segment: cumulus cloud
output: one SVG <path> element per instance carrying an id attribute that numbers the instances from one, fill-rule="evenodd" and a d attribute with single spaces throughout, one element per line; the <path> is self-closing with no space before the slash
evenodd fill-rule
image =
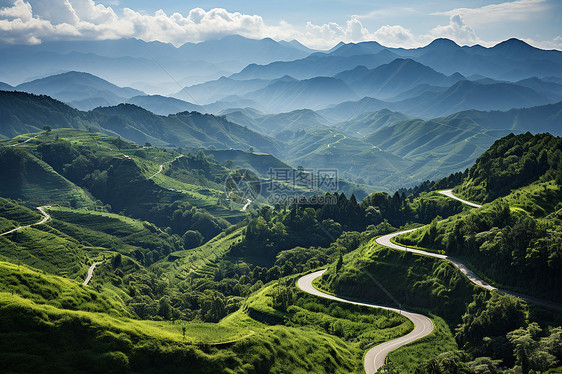
<path id="1" fill-rule="evenodd" d="M 199 8 L 192 9 L 186 16 L 176 12 L 170 15 L 160 9 L 152 14 L 142 13 L 126 7 L 118 15 L 112 7 L 98 4 L 93 0 L 54 0 L 47 2 L 43 0 L 14 0 L 10 5 L 0 8 L 0 40 L 16 43 L 38 43 L 45 40 L 72 39 L 111 39 L 127 37 L 134 37 L 148 41 L 156 40 L 180 45 L 186 42 L 197 42 L 228 35 L 237 34 L 251 38 L 260 38 L 269 37 L 279 40 L 297 39 L 315 48 L 329 48 L 340 41 L 349 42 L 358 42 L 372 39 L 377 36 L 382 38 L 390 36 L 390 30 L 400 26 L 386 26 L 371 34 L 362 24 L 357 17 L 351 17 L 344 26 L 333 22 L 319 25 L 309 22 L 300 28 L 283 21 L 276 24 L 266 24 L 261 16 L 232 12 L 219 8 L 207 10 Z"/>
<path id="2" fill-rule="evenodd" d="M 562 50 L 562 36 L 558 35 L 560 36 L 557 36 L 551 40 L 545 41 L 538 41 L 533 39 L 527 38 L 523 38 L 522 40 L 529 44 L 542 49 L 551 50 L 551 49 Z"/>
<path id="3" fill-rule="evenodd" d="M 124 8 L 119 16 L 110 6 L 98 4 L 93 0 L 54 0 L 47 2 L 43 0 L 14 0 L 11 5 L 0 8 L 0 39 L 13 43 L 35 43 L 44 40 L 54 40 L 71 37 L 75 39 L 110 39 L 126 37 L 136 37 L 147 41 L 158 40 L 173 43 L 177 45 L 190 41 L 194 42 L 230 34 L 239 34 L 251 37 L 259 37 L 270 32 L 275 33 L 275 28 L 281 30 L 283 25 L 268 27 L 260 16 L 236 13 L 230 13 L 223 9 L 212 9 L 208 11 L 198 8 L 191 10 L 187 16 L 177 13 L 167 15 L 162 9 L 152 14 L 144 14 L 129 8 Z"/>
<path id="4" fill-rule="evenodd" d="M 480 40 L 473 29 L 469 26 L 464 23 L 460 15 L 451 15 L 448 25 L 437 26 L 430 31 L 430 35 L 436 38 L 447 38 L 452 40 L 459 44 L 471 45 L 480 42 Z"/>
<path id="5" fill-rule="evenodd" d="M 435 37 L 447 37 L 460 44 L 473 44 L 481 42 L 473 28 L 473 17 L 481 17 L 485 13 L 501 12 L 505 17 L 517 18 L 531 6 L 540 6 L 545 0 L 522 0 L 472 9 L 461 8 L 442 13 L 450 16 L 449 24 L 435 27 L 427 34 L 416 35 L 401 25 L 382 25 L 372 33 L 361 22 L 362 16 L 352 16 L 344 25 L 332 22 L 323 24 L 307 23 L 301 26 L 296 26 L 284 21 L 274 24 L 266 23 L 261 16 L 232 12 L 219 8 L 207 10 L 199 8 L 192 9 L 186 14 L 177 13 L 167 14 L 162 9 L 150 14 L 127 8 L 115 10 L 109 5 L 104 5 L 91 0 L 0 0 L 0 42 L 34 44 L 52 40 L 93 40 L 127 38 L 133 37 L 148 41 L 170 42 L 177 46 L 189 42 L 198 42 L 234 34 L 256 39 L 268 37 L 278 40 L 296 39 L 313 48 L 324 49 L 329 48 L 340 42 L 357 42 L 373 40 L 390 47 L 417 47 L 427 44 Z M 560 39 L 542 43 L 556 48 L 560 48 Z M 367 14 L 364 18 L 379 17 L 379 13 Z M 106 1 L 105 4 L 118 4 L 118 1 Z"/>
<path id="6" fill-rule="evenodd" d="M 373 39 L 377 41 L 381 44 L 390 47 L 406 47 L 406 48 L 419 46 L 428 40 L 423 36 L 416 37 L 411 31 L 399 25 L 386 25 L 381 27 L 373 33 Z"/>

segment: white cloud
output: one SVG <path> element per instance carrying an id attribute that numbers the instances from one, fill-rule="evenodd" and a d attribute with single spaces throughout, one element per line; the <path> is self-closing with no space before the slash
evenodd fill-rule
<path id="1" fill-rule="evenodd" d="M 492 4 L 477 8 L 459 8 L 448 11 L 434 13 L 434 15 L 444 15 L 451 16 L 460 15 L 465 21 L 474 26 L 484 25 L 499 21 L 503 22 L 508 20 L 515 21 L 524 21 L 537 14 L 543 12 L 549 8 L 545 0 L 519 0 L 496 4 Z"/>
<path id="2" fill-rule="evenodd" d="M 55 40 L 64 38 L 85 39 L 106 39 L 126 37 L 135 37 L 148 41 L 157 40 L 180 45 L 186 42 L 197 42 L 228 35 L 237 34 L 251 38 L 298 39 L 312 47 L 321 48 L 329 48 L 340 41 L 353 42 L 368 40 L 373 37 L 357 18 L 353 17 L 342 26 L 333 22 L 320 25 L 309 23 L 300 28 L 283 21 L 277 24 L 266 24 L 261 16 L 230 12 L 220 8 L 208 10 L 197 8 L 190 10 L 186 16 L 179 13 L 167 14 L 161 10 L 152 14 L 142 13 L 125 7 L 119 16 L 110 6 L 99 4 L 92 0 L 54 0 L 47 3 L 43 0 L 15 0 L 11 6 L 0 8 L 0 40 L 16 43 L 37 43 L 43 40 Z"/>
<path id="3" fill-rule="evenodd" d="M 416 47 L 422 44 L 427 41 L 425 37 L 421 36 L 417 37 L 409 30 L 399 25 L 386 25 L 381 27 L 373 33 L 373 39 L 385 46 L 392 47 Z"/>
<path id="4" fill-rule="evenodd" d="M 562 50 L 562 36 L 558 35 L 560 36 L 557 36 L 551 40 L 547 41 L 538 41 L 533 39 L 527 38 L 523 38 L 522 40 L 531 45 L 539 48 L 544 49 L 550 50 L 551 49 Z"/>
<path id="5" fill-rule="evenodd" d="M 430 31 L 430 35 L 434 38 L 446 38 L 450 39 L 454 41 L 458 44 L 465 45 L 472 45 L 481 42 L 473 29 L 469 26 L 464 23 L 460 15 L 454 15 L 450 17 L 448 25 L 441 26 L 437 26 Z"/>
<path id="6" fill-rule="evenodd" d="M 357 42 L 373 40 L 390 47 L 417 47 L 427 44 L 437 37 L 448 37 L 460 44 L 482 43 L 472 27 L 477 22 L 471 21 L 475 17 L 483 17 L 489 12 L 498 12 L 505 17 L 518 18 L 531 6 L 540 7 L 544 0 L 522 0 L 472 9 L 462 8 L 443 13 L 450 16 L 449 24 L 434 27 L 428 34 L 416 35 L 402 25 L 382 25 L 372 33 L 361 22 L 361 17 L 373 17 L 381 14 L 376 12 L 365 16 L 353 16 L 343 25 L 332 22 L 323 24 L 307 23 L 301 26 L 296 26 L 284 21 L 274 24 L 267 24 L 261 16 L 232 12 L 219 8 L 207 10 L 196 8 L 192 9 L 185 15 L 179 13 L 167 14 L 162 10 L 150 14 L 127 8 L 116 11 L 110 6 L 91 0 L 0 0 L 0 42 L 35 44 L 43 41 L 64 39 L 87 40 L 112 39 L 133 37 L 148 41 L 156 40 L 180 45 L 189 42 L 197 42 L 234 34 L 256 39 L 268 37 L 278 40 L 296 39 L 312 48 L 327 49 L 340 42 Z M 559 38 L 549 42 L 542 42 L 545 47 L 560 48 L 561 42 Z M 104 4 L 113 4 L 110 0 Z"/>
<path id="7" fill-rule="evenodd" d="M 16 0 L 12 7 L 7 7 L 0 9 L 0 17 L 4 18 L 8 20 L 20 19 L 23 21 L 29 21 L 32 17 L 32 10 L 30 4 L 26 3 L 22 0 Z"/>

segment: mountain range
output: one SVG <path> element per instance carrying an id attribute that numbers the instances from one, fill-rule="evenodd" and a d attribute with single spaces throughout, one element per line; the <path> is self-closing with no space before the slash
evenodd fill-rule
<path id="1" fill-rule="evenodd" d="M 139 77 L 137 63 L 151 53 L 168 60 L 218 65 L 236 60 L 246 66 L 237 72 L 183 87 L 178 80 L 171 96 L 149 94 L 127 85 L 120 86 L 90 73 L 71 71 L 28 81 L 14 87 L 8 83 L 1 85 L 6 91 L 23 91 L 44 96 L 2 92 L 2 136 L 9 137 L 25 132 L 40 131 L 44 126 L 92 129 L 133 141 L 171 147 L 255 150 L 272 154 L 293 166 L 324 168 L 337 167 L 345 178 L 385 189 L 412 185 L 426 178 L 438 178 L 466 167 L 497 138 L 512 132 L 545 131 L 558 134 L 559 105 L 562 98 L 562 75 L 556 68 L 562 60 L 560 52 L 537 49 L 513 38 L 489 48 L 479 46 L 461 47 L 447 39 L 437 39 L 425 47 L 412 49 L 388 48 L 374 42 L 341 44 L 326 52 L 311 51 L 295 42 L 276 42 L 269 39 L 251 40 L 240 37 L 228 37 L 220 40 L 177 47 L 162 43 L 147 43 L 136 40 L 96 42 L 54 42 L 35 47 L 2 47 L 19 53 L 52 54 L 50 46 L 67 57 L 89 55 L 93 61 L 110 58 L 117 64 L 129 59 L 131 71 L 122 75 L 121 81 L 131 76 Z M 443 59 L 449 68 L 442 69 Z M 200 60 L 190 60 L 196 54 Z"/>
<path id="2" fill-rule="evenodd" d="M 3 137 L 12 137 L 19 134 L 41 130 L 44 126 L 89 129 L 128 139 L 140 144 L 149 143 L 168 147 L 254 150 L 272 154 L 294 167 L 317 168 L 337 168 L 342 178 L 388 191 L 399 186 L 410 186 L 429 178 L 437 178 L 465 168 L 498 138 L 510 133 L 539 132 L 562 133 L 560 126 L 562 103 L 505 111 L 485 111 L 469 110 L 430 120 L 412 119 L 407 115 L 386 109 L 352 116 L 350 120 L 333 122 L 328 120 L 330 112 L 307 109 L 272 115 L 249 108 L 228 110 L 217 116 L 193 111 L 161 116 L 131 104 L 97 108 L 88 112 L 79 111 L 49 97 L 16 92 L 2 91 L 0 95 L 0 123 Z"/>
<path id="3" fill-rule="evenodd" d="M 58 41 L 46 42 L 36 45 L 0 45 L 0 52 L 3 57 L 0 63 L 0 80 L 12 85 L 68 71 L 85 71 L 124 86 L 131 86 L 147 92 L 165 94 L 178 90 L 178 83 L 190 85 L 218 78 L 222 75 L 234 73 L 251 63 L 265 63 L 302 58 L 313 52 L 297 42 L 281 43 L 268 38 L 260 40 L 250 39 L 235 35 L 199 43 L 187 43 L 179 47 L 167 43 L 155 42 L 146 42 L 136 39 L 128 39 L 93 41 Z"/>

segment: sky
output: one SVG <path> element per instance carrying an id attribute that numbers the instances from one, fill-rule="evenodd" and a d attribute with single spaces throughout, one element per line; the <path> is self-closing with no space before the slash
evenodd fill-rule
<path id="1" fill-rule="evenodd" d="M 0 0 L 0 42 L 15 44 L 34 44 L 55 40 L 98 40 L 102 39 L 137 38 L 147 41 L 168 42 L 178 46 L 188 42 L 199 42 L 235 34 L 256 39 L 269 37 L 276 40 L 297 40 L 310 48 L 328 49 L 340 42 L 357 42 L 374 40 L 386 46 L 411 48 L 426 45 L 437 37 L 449 38 L 461 45 L 480 45 L 491 46 L 514 36 L 540 48 L 562 50 L 562 0 L 526 0 L 504 1 L 473 0 L 469 1 L 371 0 L 299 0 L 269 1 L 239 0 L 235 1 L 199 0 Z"/>

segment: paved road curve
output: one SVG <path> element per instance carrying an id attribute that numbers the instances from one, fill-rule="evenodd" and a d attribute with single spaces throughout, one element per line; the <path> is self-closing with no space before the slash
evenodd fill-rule
<path id="1" fill-rule="evenodd" d="M 452 193 L 452 189 L 448 189 L 450 190 L 442 190 L 437 192 L 446 196 L 459 201 L 462 202 L 462 203 L 475 208 L 481 208 L 482 206 L 478 204 L 467 201 L 453 195 Z"/>
<path id="2" fill-rule="evenodd" d="M 178 159 L 184 156 L 182 155 L 180 155 L 174 158 L 174 159 L 163 164 L 160 164 L 159 166 L 159 170 L 147 179 L 153 179 L 156 175 L 160 174 L 163 170 L 164 165 L 168 163 L 171 164 Z"/>
<path id="3" fill-rule="evenodd" d="M 477 275 L 462 261 L 453 257 L 442 254 L 424 251 L 424 250 L 410 248 L 391 242 L 391 239 L 397 236 L 417 230 L 418 229 L 410 229 L 382 236 L 376 239 L 377 244 L 390 248 L 414 253 L 446 260 L 450 262 L 456 267 L 473 283 L 490 291 L 495 290 L 503 294 L 508 294 L 532 303 L 560 311 L 562 311 L 562 305 L 546 300 L 523 294 L 517 292 L 499 289 L 487 283 Z M 451 190 L 437 191 L 449 197 L 453 198 L 473 207 L 480 208 L 480 205 L 468 202 L 452 195 Z"/>
<path id="4" fill-rule="evenodd" d="M 385 359 L 388 353 L 396 349 L 428 335 L 433 331 L 434 327 L 432 321 L 427 317 L 423 315 L 411 312 L 378 305 L 352 301 L 327 294 L 315 288 L 312 283 L 315 279 L 321 277 L 326 270 L 324 269 L 304 276 L 299 279 L 297 283 L 299 288 L 305 292 L 323 298 L 350 304 L 383 309 L 394 311 L 403 315 L 412 321 L 414 325 L 414 329 L 409 334 L 386 342 L 378 345 L 372 348 L 365 354 L 364 361 L 364 366 L 366 374 L 374 374 L 380 367 L 384 365 Z"/>
<path id="5" fill-rule="evenodd" d="M 36 208 L 39 210 L 39 211 L 43 216 L 42 220 L 36 223 L 28 225 L 22 226 L 20 226 L 6 232 L 0 234 L 0 236 L 4 236 L 24 228 L 27 228 L 36 225 L 44 224 L 45 223 L 52 218 L 51 217 L 51 216 L 44 210 L 49 208 L 52 206 L 41 206 Z"/>
<path id="6" fill-rule="evenodd" d="M 245 205 L 243 206 L 242 211 L 245 211 L 249 206 L 252 202 L 252 200 L 251 199 L 247 199 L 247 201 Z"/>
<path id="7" fill-rule="evenodd" d="M 104 262 L 94 262 L 90 267 L 88 271 L 87 275 L 83 283 L 84 286 L 88 285 L 89 282 L 93 276 L 93 274 L 95 267 L 102 264 Z"/>

